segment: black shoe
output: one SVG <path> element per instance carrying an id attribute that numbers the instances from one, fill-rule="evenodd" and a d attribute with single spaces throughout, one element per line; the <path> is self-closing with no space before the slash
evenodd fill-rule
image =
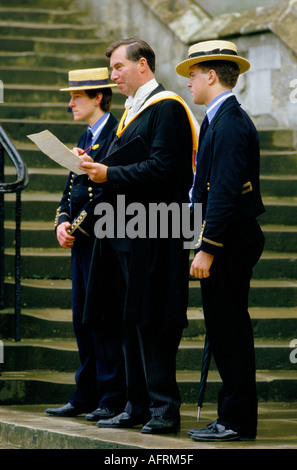
<path id="1" fill-rule="evenodd" d="M 61 417 L 73 417 L 84 413 L 83 409 L 80 407 L 75 406 L 70 403 L 67 403 L 67 404 L 61 407 L 57 408 L 46 408 L 45 413 L 52 416 Z"/>
<path id="2" fill-rule="evenodd" d="M 157 434 L 176 433 L 180 431 L 180 420 L 175 418 L 171 418 L 162 416 L 153 416 L 153 418 L 144 426 L 143 427 L 141 431 L 144 434 Z"/>
<path id="3" fill-rule="evenodd" d="M 120 414 L 110 419 L 103 419 L 98 421 L 97 425 L 98 427 L 111 428 L 128 428 L 141 424 L 146 421 L 147 417 L 145 419 L 142 414 L 140 415 L 132 415 L 124 411 Z"/>
<path id="4" fill-rule="evenodd" d="M 113 417 L 116 416 L 116 412 L 106 407 L 98 407 L 97 409 L 90 413 L 86 414 L 86 419 L 90 421 L 97 421 L 101 419 L 108 419 Z"/>
<path id="5" fill-rule="evenodd" d="M 200 431 L 201 431 L 201 429 L 193 428 L 188 431 L 188 435 L 191 436 L 196 433 Z M 217 420 L 214 420 L 216 421 L 210 423 L 205 427 L 208 428 L 213 427 L 217 422 Z"/>
<path id="6" fill-rule="evenodd" d="M 188 431 L 188 435 L 196 440 L 200 440 L 202 439 L 197 439 L 197 435 L 201 435 L 202 430 L 205 435 L 204 431 L 207 431 L 215 428 L 217 425 L 222 427 L 222 425 L 216 422 L 218 421 L 216 419 L 214 422 L 210 423 L 203 429 L 191 429 Z M 238 439 L 233 439 L 229 438 L 225 439 L 221 433 L 219 438 L 219 435 L 217 441 L 239 440 L 242 441 L 254 441 L 256 438 L 256 434 L 248 434 L 236 433 L 238 432 L 232 430 L 232 433 L 234 433 L 238 435 Z M 230 437 L 231 435 L 230 430 L 225 431 L 228 432 Z M 212 438 L 208 440 L 210 440 L 214 441 L 216 439 Z M 196 438 L 195 437 L 196 434 Z"/>
<path id="7" fill-rule="evenodd" d="M 215 421 L 215 422 L 202 429 L 193 429 L 189 431 L 190 436 L 195 440 L 200 441 L 219 442 L 223 442 L 239 440 L 240 438 L 239 434 L 235 431 L 231 429 L 228 429 L 224 426 L 220 424 Z"/>
<path id="8" fill-rule="evenodd" d="M 154 417 L 143 427 L 141 431 L 142 433 L 153 434 L 176 433 L 181 430 L 180 429 L 180 419 L 159 416 L 155 416 L 157 417 Z"/>

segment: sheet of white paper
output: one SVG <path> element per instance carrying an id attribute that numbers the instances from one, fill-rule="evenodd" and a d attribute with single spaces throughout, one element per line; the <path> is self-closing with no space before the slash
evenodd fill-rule
<path id="1" fill-rule="evenodd" d="M 78 166 L 80 159 L 55 136 L 48 130 L 43 131 L 35 134 L 27 135 L 27 137 L 35 143 L 39 147 L 41 151 L 53 160 L 65 168 L 77 174 L 87 174 L 83 171 L 78 169 Z"/>

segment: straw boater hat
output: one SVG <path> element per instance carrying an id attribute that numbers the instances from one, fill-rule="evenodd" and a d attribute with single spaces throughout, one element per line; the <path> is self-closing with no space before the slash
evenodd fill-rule
<path id="1" fill-rule="evenodd" d="M 249 61 L 238 55 L 236 45 L 232 42 L 220 40 L 215 40 L 211 41 L 207 41 L 194 44 L 189 49 L 188 54 L 189 58 L 176 66 L 176 72 L 180 75 L 186 77 L 190 77 L 190 67 L 196 64 L 207 61 L 214 60 L 222 60 L 234 62 L 238 64 L 241 73 L 246 72 L 250 67 Z"/>
<path id="2" fill-rule="evenodd" d="M 64 88 L 60 91 L 68 91 L 85 90 L 101 88 L 114 87 L 118 85 L 109 82 L 108 70 L 105 66 L 101 68 L 97 68 L 69 71 L 68 75 L 69 81 L 69 88 Z"/>

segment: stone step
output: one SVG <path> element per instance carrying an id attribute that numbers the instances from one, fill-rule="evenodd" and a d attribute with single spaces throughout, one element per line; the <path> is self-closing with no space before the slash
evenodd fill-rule
<path id="1" fill-rule="evenodd" d="M 74 339 L 72 323 L 72 309 L 50 308 L 40 308 L 33 309 L 23 308 L 21 311 L 21 339 L 38 339 L 61 338 Z M 279 340 L 284 340 L 289 343 L 292 339 L 292 332 L 297 331 L 297 307 L 289 308 L 279 308 L 273 307 L 269 308 L 261 307 L 263 308 L 251 307 L 249 311 L 253 327 L 254 337 L 259 340 L 276 338 Z M 188 327 L 183 330 L 183 338 L 191 340 L 200 338 L 204 341 L 205 329 L 204 317 L 201 309 L 188 309 L 187 315 L 188 319 Z M 14 314 L 14 308 L 5 309 L 0 312 L 0 325 L 1 337 L 6 338 L 14 338 L 15 327 Z"/>
<path id="2" fill-rule="evenodd" d="M 22 221 L 30 221 L 35 220 L 48 222 L 54 220 L 58 203 L 61 197 L 61 194 L 55 193 L 31 193 L 25 190 L 21 194 L 22 206 Z M 5 198 L 5 215 L 8 220 L 13 220 L 15 212 L 15 194 L 6 194 L 4 200 Z"/>
<path id="3" fill-rule="evenodd" d="M 21 238 L 23 247 L 50 248 L 57 248 L 57 243 L 53 227 L 54 221 L 54 215 L 49 222 L 50 218 L 46 221 L 30 221 L 22 220 L 21 229 Z M 278 252 L 297 253 L 297 226 L 262 226 L 265 237 L 265 250 L 272 252 Z M 10 247 L 14 246 L 15 226 L 14 222 L 7 220 L 5 223 L 5 246 Z M 41 232 L 43 236 L 39 236 Z"/>
<path id="4" fill-rule="evenodd" d="M 38 222 L 22 221 L 21 226 L 21 241 L 22 247 L 57 248 L 57 241 L 54 230 L 54 217 L 51 222 L 46 221 Z M 15 243 L 15 223 L 7 221 L 5 224 L 5 245 L 9 247 L 13 247 Z"/>
<path id="5" fill-rule="evenodd" d="M 39 22 L 38 23 L 30 21 L 4 20 L 0 15 L 0 26 L 1 36 L 17 37 L 21 36 L 22 37 L 34 38 L 35 37 L 39 38 L 43 37 L 47 38 L 64 39 L 94 39 L 96 36 L 96 25 L 92 25 L 86 24 L 86 25 L 62 23 L 54 24 L 53 23 Z"/>
<path id="6" fill-rule="evenodd" d="M 265 212 L 258 218 L 260 225 L 296 225 L 297 217 L 297 198 L 284 197 L 280 198 L 274 197 L 264 197 L 263 201 L 265 208 Z"/>
<path id="7" fill-rule="evenodd" d="M 60 338 L 73 339 L 74 335 L 72 321 L 72 309 L 54 309 L 50 308 L 36 309 L 22 309 L 21 311 L 21 339 L 32 338 L 46 339 L 51 338 Z M 5 309 L 0 312 L 1 338 L 14 338 L 15 334 L 15 319 L 14 308 L 9 309 Z"/>
<path id="8" fill-rule="evenodd" d="M 67 8 L 70 8 L 73 3 L 73 0 L 63 0 L 63 3 L 57 2 L 57 0 L 26 0 L 26 8 L 30 8 L 31 7 L 36 9 L 37 8 L 48 9 L 63 10 L 67 10 Z M 24 4 L 25 3 L 21 0 L 10 0 L 9 5 L 11 9 L 17 8 L 23 8 Z M 0 0 L 0 6 L 3 7 L 7 7 L 7 0 Z"/>
<path id="9" fill-rule="evenodd" d="M 46 8 L 46 5 L 41 8 L 23 8 L 23 4 L 19 7 L 7 7 L 7 1 L 0 1 L 0 17 L 2 21 L 17 22 L 27 22 L 39 24 L 43 24 L 52 25 L 69 23 L 71 24 L 75 24 L 78 22 L 78 18 L 81 18 L 82 13 L 81 9 L 74 9 L 60 10 L 56 9 L 57 4 L 53 6 L 56 8 L 52 9 Z"/>
<path id="10" fill-rule="evenodd" d="M 253 270 L 253 279 L 267 279 L 269 272 L 269 278 L 290 279 L 297 279 L 297 253 L 274 253 L 265 251 L 257 264 Z"/>
<path id="11" fill-rule="evenodd" d="M 29 278 L 66 279 L 71 278 L 71 250 L 60 248 L 57 242 L 57 247 L 53 249 L 47 249 L 43 248 L 37 249 L 21 249 L 22 265 L 22 278 Z M 14 265 L 15 261 L 15 252 L 13 248 L 5 252 L 5 271 L 7 276 L 14 276 L 15 269 Z"/>
<path id="12" fill-rule="evenodd" d="M 269 152 L 277 151 L 277 153 L 280 151 L 292 151 L 296 152 L 296 131 L 292 129 L 272 129 L 267 128 L 258 130 L 260 143 L 260 148 L 263 150 L 269 150 Z"/>
<path id="13" fill-rule="evenodd" d="M 62 278 L 70 279 L 71 275 L 71 251 L 60 247 L 56 241 L 56 248 L 27 248 L 23 247 L 21 250 L 22 262 L 22 278 Z M 265 279 L 269 276 L 270 279 L 296 279 L 297 269 L 297 253 L 274 253 L 264 252 L 262 256 L 253 271 L 253 279 Z M 14 276 L 14 264 L 15 252 L 14 248 L 7 248 L 5 251 L 5 275 Z M 193 258 L 192 254 L 189 261 L 189 269 Z"/>
<path id="14" fill-rule="evenodd" d="M 69 93 L 60 91 L 60 86 L 51 85 L 11 84 L 5 84 L 4 97 L 4 103 L 7 109 L 10 104 L 12 107 L 21 106 L 25 111 L 40 106 L 52 106 L 55 108 L 62 106 L 67 107 L 70 97 Z M 113 105 L 120 105 L 124 106 L 125 97 L 119 92 L 117 88 L 113 88 Z M 62 85 L 66 87 L 68 82 L 68 77 L 65 83 L 65 80 Z M 24 117 L 27 117 L 26 113 Z"/>
<path id="15" fill-rule="evenodd" d="M 59 85 L 61 89 L 68 81 L 68 70 L 55 69 L 48 67 L 40 68 L 42 67 L 31 67 L 27 68 L 22 66 L 0 66 L 0 76 L 5 86 L 6 83 L 13 84 L 18 84 L 23 83 L 29 85 L 38 85 L 42 82 L 43 86 L 50 85 Z M 5 94 L 5 87 L 4 92 Z M 5 101 L 5 95 L 4 98 Z"/>
<path id="16" fill-rule="evenodd" d="M 58 456 L 57 449 L 68 449 L 67 459 L 76 458 L 78 454 L 74 452 L 69 454 L 69 450 L 96 449 L 96 465 L 101 466 L 110 465 L 115 466 L 119 464 L 132 466 L 164 465 L 171 464 L 177 466 L 202 464 L 209 465 L 210 454 L 212 465 L 222 466 L 230 464 L 230 452 L 218 453 L 218 449 L 230 449 L 234 460 L 235 453 L 245 450 L 244 456 L 245 462 L 254 463 L 255 453 L 250 449 L 262 450 L 261 457 L 265 456 L 265 464 L 275 464 L 278 454 L 280 465 L 286 448 L 288 454 L 296 449 L 296 440 L 297 426 L 296 422 L 297 410 L 296 403 L 279 403 L 263 402 L 259 403 L 259 414 L 257 439 L 251 442 L 241 441 L 222 443 L 198 442 L 189 438 L 188 430 L 192 428 L 203 428 L 217 418 L 217 405 L 213 403 L 205 403 L 201 413 L 200 422 L 197 424 L 197 403 L 191 404 L 181 404 L 181 431 L 176 434 L 158 435 L 142 434 L 139 426 L 129 429 L 115 429 L 111 430 L 97 427 L 96 423 L 88 422 L 83 415 L 73 418 L 58 418 L 47 416 L 44 411 L 46 407 L 53 405 L 57 406 L 65 403 L 65 399 L 58 402 L 35 405 L 2 406 L 0 410 L 0 431 L 1 447 L 5 449 L 18 449 L 13 453 L 14 462 L 19 455 L 23 462 L 33 462 L 29 449 L 55 449 Z M 65 394 L 67 401 L 70 395 Z M 27 452 L 19 452 L 25 448 Z M 273 381 L 271 388 L 276 385 Z"/>
<path id="17" fill-rule="evenodd" d="M 63 50 L 55 54 L 32 51 L 0 51 L 0 61 L 3 66 L 19 66 L 30 67 L 28 66 L 37 67 L 54 67 L 63 68 L 70 70 L 85 68 L 87 63 L 88 68 L 104 67 L 109 65 L 107 58 L 103 56 L 97 56 L 91 53 L 93 51 L 82 56 L 75 54 L 63 54 Z"/>
<path id="18" fill-rule="evenodd" d="M 265 176 L 261 175 L 260 179 L 260 183 L 261 193 L 262 197 L 272 196 L 279 197 L 292 197 L 297 198 L 297 175 L 289 175 L 275 176 L 277 175 Z"/>
<path id="19" fill-rule="evenodd" d="M 3 339 L 4 355 L 4 363 L 1 367 L 2 373 L 9 372 L 27 370 L 56 370 L 62 372 L 76 371 L 79 364 L 76 341 L 72 338 L 60 338 L 30 339 L 26 338 L 18 342 L 11 340 Z M 290 345 L 291 340 L 281 339 L 260 339 L 256 338 L 255 342 L 256 370 L 291 370 L 296 372 L 296 364 L 289 359 L 293 349 Z M 183 338 L 178 349 L 176 360 L 176 368 L 181 371 L 185 370 L 200 371 L 203 356 L 204 340 L 191 339 Z M 216 370 L 215 362 L 212 357 L 210 365 L 210 370 Z"/>
<path id="20" fill-rule="evenodd" d="M 43 120 L 32 120 L 28 121 L 20 119 L 2 119 L 1 124 L 5 131 L 12 139 L 17 137 L 20 140 L 29 141 L 27 135 L 40 132 L 47 129 L 59 138 L 64 143 L 73 142 L 77 142 L 79 138 L 86 128 L 86 124 L 83 122 L 77 122 L 68 120 L 61 121 Z"/>
<path id="21" fill-rule="evenodd" d="M 71 281 L 60 279 L 23 279 L 21 285 L 22 308 L 47 308 L 50 306 L 53 308 L 71 308 Z M 249 303 L 250 307 L 295 307 L 297 304 L 297 280 L 252 280 L 249 299 Z M 202 307 L 201 294 L 199 280 L 189 281 L 189 294 L 188 307 L 193 308 Z M 5 303 L 6 307 L 11 307 L 14 303 L 14 283 L 13 278 L 5 278 Z M 110 307 L 112 311 L 113 306 L 111 298 Z"/>
<path id="22" fill-rule="evenodd" d="M 100 39 L 67 39 L 63 38 L 59 39 L 39 37 L 15 36 L 16 35 L 6 36 L 1 33 L 0 36 L 0 51 L 7 52 L 9 51 L 14 52 L 29 52 L 34 51 L 38 53 L 48 53 L 53 54 L 57 53 L 70 54 L 74 55 L 79 54 L 81 55 L 86 54 L 104 56 L 106 48 Z"/>
<path id="23" fill-rule="evenodd" d="M 272 151 L 261 149 L 261 158 L 260 162 L 261 174 L 269 176 L 274 174 L 281 175 L 290 173 L 291 174 L 297 174 L 297 154 L 296 150 L 290 151 Z"/>
<path id="24" fill-rule="evenodd" d="M 0 107 L 0 118 L 9 119 L 14 119 L 17 114 L 20 119 L 33 120 L 39 119 L 44 121 L 52 119 L 53 121 L 62 120 L 73 121 L 73 115 L 68 113 L 68 102 L 51 104 L 53 103 L 42 103 L 38 104 L 32 103 L 8 103 L 10 104 L 3 103 Z M 123 112 L 123 107 L 121 103 L 112 105 L 112 112 L 119 120 Z M 63 99 L 68 98 L 68 94 L 66 94 Z M 114 99 L 115 103 L 118 99 Z"/>
<path id="25" fill-rule="evenodd" d="M 278 251 L 297 252 L 297 226 L 273 225 L 262 225 L 263 232 L 265 236 L 265 249 L 269 251 Z"/>
<path id="26" fill-rule="evenodd" d="M 29 182 L 26 191 L 39 192 L 44 191 L 44 188 L 46 188 L 48 192 L 53 193 L 51 192 L 58 193 L 60 190 L 61 197 L 69 173 L 70 172 L 59 165 L 58 164 L 58 168 L 28 168 L 29 176 Z M 14 181 L 16 171 L 14 166 L 5 167 L 5 182 Z M 38 158 L 45 160 L 50 160 L 46 155 L 39 151 Z"/>
<path id="27" fill-rule="evenodd" d="M 23 86 L 19 84 L 4 84 L 4 102 L 7 107 L 10 103 L 15 106 L 18 102 L 23 104 L 23 107 L 27 103 L 31 107 L 34 103 L 37 107 L 41 104 L 48 103 L 60 105 L 64 103 L 67 105 L 68 96 L 66 96 L 66 92 L 61 92 L 60 89 L 61 87 L 56 86 L 36 85 L 24 84 Z M 15 139 L 15 135 L 11 137 Z M 3 128 L 5 125 L 3 122 Z"/>
<path id="28" fill-rule="evenodd" d="M 53 370 L 42 371 L 27 369 L 25 370 L 8 372 L 4 371 L 0 377 L 0 397 L 2 406 L 12 405 L 37 404 L 42 404 L 47 403 L 54 404 L 67 403 L 75 389 L 74 372 L 61 372 Z M 258 370 L 256 374 L 258 398 L 259 402 L 277 402 L 282 401 L 291 402 L 297 399 L 295 393 L 297 382 L 297 377 L 295 371 L 291 370 L 275 370 Z M 199 389 L 200 375 L 200 369 L 192 371 L 191 370 L 177 371 L 177 379 L 182 401 L 182 403 L 196 403 Z M 208 376 L 204 404 L 211 403 L 215 403 L 221 386 L 221 380 L 217 371 L 210 370 Z"/>

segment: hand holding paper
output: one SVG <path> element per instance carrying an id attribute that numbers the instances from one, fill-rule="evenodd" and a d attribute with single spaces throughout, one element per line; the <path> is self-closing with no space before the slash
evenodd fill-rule
<path id="1" fill-rule="evenodd" d="M 79 165 L 79 169 L 80 169 L 87 173 L 89 177 L 93 182 L 98 183 L 102 183 L 107 181 L 107 166 L 100 163 L 95 163 L 90 156 L 86 155 L 83 153 L 79 153 L 81 161 Z"/>
<path id="2" fill-rule="evenodd" d="M 28 135 L 27 137 L 35 143 L 39 147 L 41 151 L 57 163 L 67 169 L 77 174 L 83 174 L 86 172 L 81 169 L 79 169 L 80 157 L 77 155 L 67 147 L 55 136 L 48 130 L 45 130 L 39 133 Z"/>

